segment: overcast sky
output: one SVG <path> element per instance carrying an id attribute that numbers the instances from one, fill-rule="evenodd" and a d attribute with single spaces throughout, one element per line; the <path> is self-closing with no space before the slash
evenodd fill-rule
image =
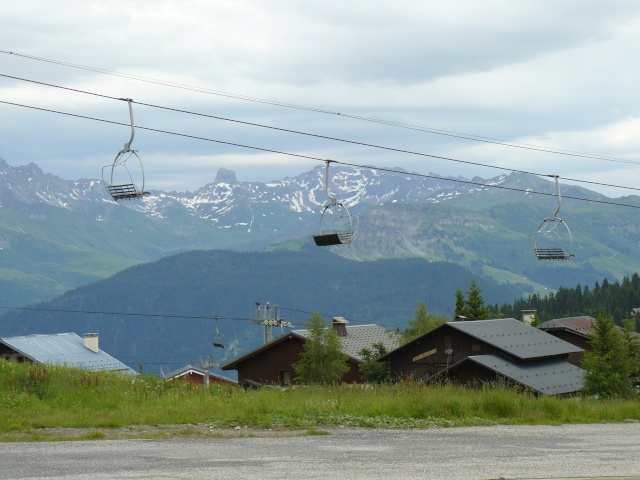
<path id="1" fill-rule="evenodd" d="M 637 188 L 640 157 L 640 1 L 454 0 L 445 1 L 257 0 L 150 1 L 25 0 L 4 3 L 0 20 L 0 74 L 155 105 L 484 164 Z M 34 162 L 45 171 L 67 179 L 100 178 L 103 165 L 109 164 L 130 136 L 127 127 L 0 103 L 0 154 L 12 167 Z M 490 178 L 506 171 L 314 138 L 134 104 L 135 123 L 139 126 L 320 158 L 444 175 Z M 296 175 L 321 163 L 316 161 L 137 129 L 133 145 L 144 162 L 148 189 L 194 190 L 213 180 L 219 167 L 235 170 L 240 181 L 268 181 Z M 0 100 L 123 123 L 130 121 L 126 102 L 0 77 Z M 618 160 L 591 159 L 492 144 L 356 119 L 352 116 L 393 123 L 551 149 L 576 152 Z M 613 197 L 640 193 L 635 191 L 583 185 Z M 174 88 L 131 77 L 198 88 Z M 74 68 L 25 56 L 88 67 Z M 250 97 L 268 102 L 247 101 L 236 97 Z"/>

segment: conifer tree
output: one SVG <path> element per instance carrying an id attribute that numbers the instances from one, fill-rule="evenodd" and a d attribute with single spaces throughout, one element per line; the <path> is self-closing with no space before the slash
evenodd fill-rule
<path id="1" fill-rule="evenodd" d="M 465 304 L 464 313 L 467 320 L 482 320 L 488 318 L 489 312 L 485 306 L 483 297 L 481 291 L 475 280 L 472 280 L 469 291 L 467 293 L 467 298 Z"/>
<path id="2" fill-rule="evenodd" d="M 335 330 L 326 324 L 322 317 L 315 312 L 309 319 L 309 329 L 310 334 L 306 339 L 300 359 L 294 365 L 294 370 L 298 376 L 296 380 L 305 384 L 333 384 L 338 383 L 349 369 L 347 362 L 347 357 L 342 351 L 341 341 Z"/>
<path id="3" fill-rule="evenodd" d="M 622 330 L 616 327 L 615 322 L 601 310 L 594 325 L 595 333 L 591 335 L 590 343 L 593 350 L 584 354 L 582 366 L 586 371 L 583 392 L 588 395 L 596 395 L 602 398 L 614 398 L 618 397 L 627 398 L 632 396 L 633 390 L 631 377 L 632 361 Z"/>
<path id="4" fill-rule="evenodd" d="M 464 294 L 462 289 L 458 288 L 455 293 L 455 302 L 454 319 L 457 319 L 462 316 L 465 316 L 465 301 Z"/>

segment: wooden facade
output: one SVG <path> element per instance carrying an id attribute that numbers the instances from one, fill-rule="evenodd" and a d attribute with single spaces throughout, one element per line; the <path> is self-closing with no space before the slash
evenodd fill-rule
<path id="1" fill-rule="evenodd" d="M 412 342 L 395 350 L 385 357 L 391 364 L 394 377 L 400 379 L 405 378 L 424 379 L 436 374 L 471 355 L 494 354 L 502 353 L 499 349 L 453 328 L 446 324 L 435 329 Z"/>
<path id="2" fill-rule="evenodd" d="M 170 380 L 181 381 L 194 384 L 204 385 L 205 381 L 205 371 L 199 368 L 196 368 L 188 366 L 180 370 L 169 375 Z M 233 380 L 219 376 L 209 372 L 209 385 L 219 385 L 236 384 Z"/>
<path id="3" fill-rule="evenodd" d="M 297 376 L 293 366 L 300 358 L 306 340 L 303 336 L 291 332 L 223 366 L 221 370 L 238 370 L 238 383 L 243 384 L 254 382 L 261 384 L 286 385 L 293 383 Z M 348 357 L 349 369 L 341 381 L 348 383 L 362 383 L 362 378 L 358 367 L 361 362 L 353 357 Z"/>
<path id="4" fill-rule="evenodd" d="M 538 328 L 560 339 L 579 347 L 585 351 L 592 351 L 589 335 L 595 332 L 594 328 L 595 318 L 587 316 L 581 317 L 571 317 L 551 320 L 538 326 Z M 568 354 L 567 361 L 576 366 L 581 367 L 583 358 L 585 352 L 577 352 Z"/>
<path id="5" fill-rule="evenodd" d="M 463 362 L 462 368 L 471 370 L 459 374 L 459 378 L 480 376 L 474 380 L 483 381 L 487 373 L 481 371 L 465 360 L 471 357 L 497 356 L 503 360 L 518 365 L 532 365 L 540 361 L 556 359 L 564 361 L 569 355 L 582 354 L 581 348 L 554 336 L 514 319 L 495 319 L 491 320 L 448 322 L 399 347 L 382 357 L 379 361 L 386 361 L 390 363 L 394 377 L 399 380 L 409 378 L 425 380 Z"/>

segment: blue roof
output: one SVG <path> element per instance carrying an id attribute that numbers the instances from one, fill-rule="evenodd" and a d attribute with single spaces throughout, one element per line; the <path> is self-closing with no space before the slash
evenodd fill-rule
<path id="1" fill-rule="evenodd" d="M 6 337 L 0 338 L 0 342 L 32 361 L 40 364 L 59 365 L 95 371 L 115 371 L 130 374 L 136 374 L 137 372 L 101 350 L 95 352 L 84 346 L 84 339 L 74 333 L 62 333 L 60 334 L 40 334 L 17 337 Z"/>
<path id="2" fill-rule="evenodd" d="M 576 392 L 582 389 L 585 371 L 561 359 L 554 359 L 542 360 L 531 363 L 514 363 L 498 355 L 488 355 L 471 356 L 464 360 L 476 363 L 496 372 L 501 375 L 528 387 L 540 393 L 551 395 L 570 393 Z M 460 366 L 464 361 L 451 367 Z"/>

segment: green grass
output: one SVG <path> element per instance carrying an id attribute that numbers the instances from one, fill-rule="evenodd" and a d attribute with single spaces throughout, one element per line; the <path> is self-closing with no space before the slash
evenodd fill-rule
<path id="1" fill-rule="evenodd" d="M 155 426 L 181 425 L 174 435 L 191 436 L 201 435 L 192 425 L 204 425 L 213 429 L 243 427 L 280 430 L 301 429 L 308 435 L 323 434 L 322 428 L 344 426 L 358 427 L 415 428 L 467 426 L 503 424 L 550 424 L 640 421 L 640 401 L 603 401 L 578 397 L 571 398 L 537 397 L 502 386 L 468 389 L 449 385 L 427 386 L 417 383 L 404 383 L 382 386 L 341 385 L 332 387 L 300 387 L 288 389 L 268 388 L 248 390 L 233 386 L 214 386 L 206 388 L 181 382 L 168 382 L 153 376 L 127 376 L 116 374 L 88 372 L 58 367 L 46 367 L 0 361 L 0 439 L 15 440 L 16 436 L 28 434 L 28 439 L 38 439 L 39 432 L 49 429 L 122 429 L 137 425 Z M 105 439 L 103 432 L 87 432 L 82 439 Z"/>

